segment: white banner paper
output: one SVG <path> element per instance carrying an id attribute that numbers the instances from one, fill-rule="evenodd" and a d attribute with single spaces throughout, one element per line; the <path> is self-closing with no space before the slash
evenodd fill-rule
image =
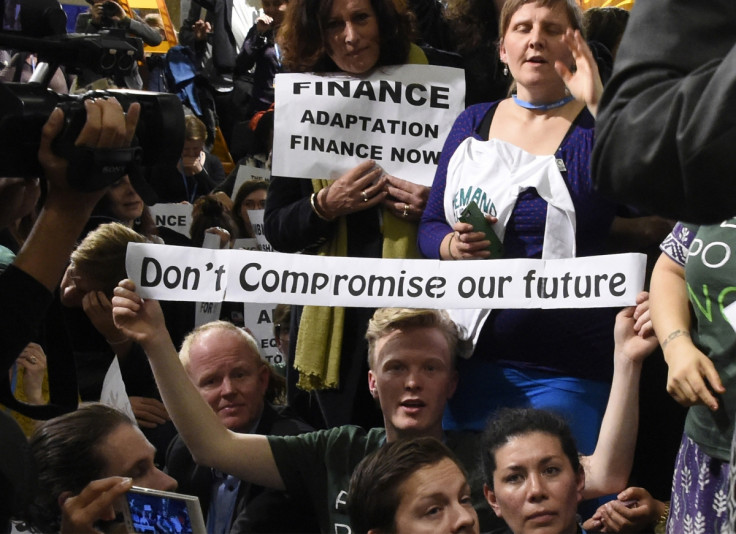
<path id="1" fill-rule="evenodd" d="M 115 408 L 124 413 L 137 425 L 136 419 L 129 398 L 127 394 L 120 367 L 118 357 L 115 355 L 104 378 L 100 398 L 101 403 Z"/>
<path id="2" fill-rule="evenodd" d="M 257 341 L 261 357 L 269 363 L 277 365 L 284 363 L 282 355 L 279 353 L 273 331 L 273 313 L 275 306 L 274 304 L 263 305 L 251 303 L 246 303 L 244 307 L 244 324 L 250 331 Z"/>
<path id="3" fill-rule="evenodd" d="M 553 260 L 519 259 L 476 261 L 401 260 L 329 257 L 240 250 L 213 251 L 183 247 L 130 243 L 126 259 L 127 275 L 136 282 L 142 297 L 164 300 L 246 302 L 358 307 L 398 307 L 455 309 L 476 308 L 578 308 L 631 306 L 644 284 L 645 256 L 641 254 L 624 254 Z"/>
<path id="4" fill-rule="evenodd" d="M 156 204 L 150 207 L 151 213 L 154 218 L 155 225 L 169 228 L 188 237 L 192 220 L 192 205 L 188 203 L 164 203 L 162 204 Z"/>
<path id="5" fill-rule="evenodd" d="M 373 159 L 389 174 L 430 187 L 441 149 L 452 125 L 464 108 L 465 83 L 463 69 L 423 65 L 405 65 L 379 69 L 368 77 L 358 78 L 338 73 L 326 75 L 300 74 L 277 74 L 275 82 L 275 106 L 272 175 L 305 178 L 335 178 L 367 159 Z"/>

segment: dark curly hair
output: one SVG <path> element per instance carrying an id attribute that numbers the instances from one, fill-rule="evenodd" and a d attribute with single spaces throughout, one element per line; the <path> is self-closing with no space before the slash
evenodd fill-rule
<path id="1" fill-rule="evenodd" d="M 206 195 L 198 198 L 193 205 L 193 213 L 192 222 L 190 228 L 190 235 L 193 247 L 201 247 L 204 241 L 205 231 L 209 228 L 216 227 L 220 227 L 228 231 L 231 236 L 234 236 L 237 228 L 235 223 L 229 211 L 212 195 Z"/>
<path id="2" fill-rule="evenodd" d="M 576 444 L 570 428 L 566 421 L 560 416 L 555 413 L 545 410 L 530 408 L 506 408 L 496 411 L 488 423 L 482 438 L 482 466 L 486 484 L 493 490 L 493 474 L 497 468 L 495 452 L 514 438 L 536 432 L 548 434 L 559 439 L 562 451 L 569 460 L 575 473 L 579 473 L 582 469 Z"/>
<path id="3" fill-rule="evenodd" d="M 326 26 L 335 0 L 291 0 L 277 38 L 283 54 L 283 64 L 286 70 L 293 72 L 313 72 L 322 73 L 340 70 L 329 56 L 326 35 Z M 404 7 L 400 7 L 392 0 L 369 0 L 377 18 L 381 38 L 380 53 L 377 66 L 402 64 L 406 62 L 413 34 L 413 16 Z"/>

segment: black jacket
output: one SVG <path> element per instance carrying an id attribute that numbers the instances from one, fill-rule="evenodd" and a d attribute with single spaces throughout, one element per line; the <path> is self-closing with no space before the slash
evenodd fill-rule
<path id="1" fill-rule="evenodd" d="M 320 532 L 317 523 L 307 499 L 241 481 L 231 527 L 230 533 L 248 532 L 277 533 L 298 532 Z M 211 468 L 195 464 L 181 437 L 177 436 L 170 445 L 167 453 L 166 472 L 178 481 L 177 492 L 198 496 L 202 508 L 203 516 L 207 518 L 214 479 Z M 256 433 L 262 435 L 296 435 L 313 429 L 301 421 L 279 412 L 275 408 L 266 402 Z"/>

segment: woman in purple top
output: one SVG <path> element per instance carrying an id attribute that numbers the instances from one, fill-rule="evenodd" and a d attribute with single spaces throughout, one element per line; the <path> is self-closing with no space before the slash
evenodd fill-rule
<path id="1" fill-rule="evenodd" d="M 486 235 L 459 221 L 460 214 L 472 200 L 476 202 L 503 241 L 505 258 L 559 258 L 603 254 L 615 206 L 599 198 L 592 189 L 589 166 L 594 134 L 594 116 L 602 89 L 594 60 L 581 35 L 580 10 L 573 0 L 532 1 L 508 0 L 500 16 L 500 58 L 514 79 L 513 97 L 497 102 L 471 106 L 457 119 L 445 144 L 419 231 L 419 246 L 424 256 L 446 260 L 488 259 Z M 582 451 L 592 453 L 607 398 L 612 369 L 612 346 L 613 309 L 565 310 L 530 310 L 493 310 L 483 323 L 476 317 L 470 327 L 480 327 L 473 358 L 459 362 L 460 386 L 445 415 L 446 428 L 481 430 L 488 415 L 499 406 L 526 405 L 556 409 L 568 416 Z M 545 234 L 554 232 L 554 239 L 545 239 Z"/>

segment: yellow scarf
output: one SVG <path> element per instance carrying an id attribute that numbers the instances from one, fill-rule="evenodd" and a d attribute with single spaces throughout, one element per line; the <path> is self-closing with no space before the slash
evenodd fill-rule
<path id="1" fill-rule="evenodd" d="M 338 388 L 345 308 L 341 307 L 305 306 L 302 313 L 297 340 L 294 365 L 299 372 L 298 387 L 308 391 L 317 389 Z M 417 224 L 395 216 L 389 210 L 382 208 L 382 230 L 383 237 L 382 258 L 420 258 L 416 244 L 417 240 Z M 334 237 L 319 250 L 318 255 L 338 257 L 347 257 L 347 225 L 344 217 L 340 217 L 336 223 L 338 227 Z M 428 64 L 426 57 L 420 48 L 412 44 L 407 62 L 415 64 Z M 332 180 L 314 179 L 312 181 L 314 193 L 331 184 Z"/>

